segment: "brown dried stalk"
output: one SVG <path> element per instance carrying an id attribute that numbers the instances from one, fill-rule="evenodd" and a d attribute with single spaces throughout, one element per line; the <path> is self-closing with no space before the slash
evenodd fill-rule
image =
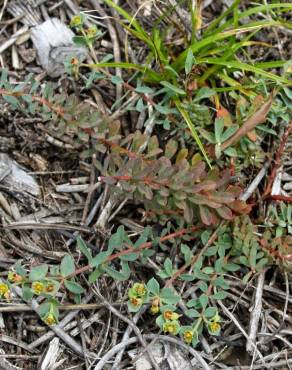
<path id="1" fill-rule="evenodd" d="M 264 122 L 269 111 L 271 107 L 275 93 L 272 93 L 269 98 L 262 106 L 262 107 L 243 123 L 243 125 L 238 129 L 236 133 L 223 143 L 222 142 L 221 149 L 222 151 L 226 149 L 237 141 L 242 137 L 252 130 L 259 124 Z"/>

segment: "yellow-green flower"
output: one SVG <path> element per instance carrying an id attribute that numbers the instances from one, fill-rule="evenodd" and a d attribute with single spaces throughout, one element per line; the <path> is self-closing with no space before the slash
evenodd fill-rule
<path id="1" fill-rule="evenodd" d="M 48 325 L 52 325 L 56 324 L 57 320 L 56 322 L 56 319 L 52 313 L 50 313 L 44 318 L 44 322 Z"/>
<path id="2" fill-rule="evenodd" d="M 52 283 L 48 283 L 45 288 L 45 292 L 47 293 L 51 293 L 54 292 L 55 288 L 55 285 Z"/>
<path id="3" fill-rule="evenodd" d="M 36 281 L 37 282 L 33 282 L 32 285 L 32 289 L 34 292 L 34 293 L 38 295 L 42 293 L 44 289 L 44 284 L 40 282 Z"/>
<path id="4" fill-rule="evenodd" d="M 8 285 L 4 283 L 0 282 L 0 297 L 3 297 L 9 299 L 10 295 L 10 293 Z"/>
<path id="5" fill-rule="evenodd" d="M 23 281 L 23 277 L 20 275 L 12 271 L 9 271 L 8 276 L 8 280 L 13 283 L 18 283 Z"/>
<path id="6" fill-rule="evenodd" d="M 72 27 L 79 27 L 83 25 L 83 18 L 79 15 L 74 16 L 71 20 L 70 25 Z"/>
<path id="7" fill-rule="evenodd" d="M 180 315 L 172 311 L 168 310 L 167 310 L 163 312 L 163 316 L 165 320 L 172 320 L 170 321 L 177 320 L 180 316 Z"/>
<path id="8" fill-rule="evenodd" d="M 141 306 L 143 302 L 141 298 L 130 298 L 130 302 L 132 306 L 137 307 Z"/>
<path id="9" fill-rule="evenodd" d="M 166 321 L 163 325 L 163 330 L 165 333 L 169 333 L 175 335 L 178 333 L 180 327 L 178 322 L 176 321 Z"/>
<path id="10" fill-rule="evenodd" d="M 193 336 L 193 332 L 189 330 L 185 331 L 183 334 L 183 338 L 185 342 L 189 344 L 190 343 L 192 342 Z"/>
<path id="11" fill-rule="evenodd" d="M 97 28 L 94 26 L 93 26 L 89 28 L 85 31 L 87 36 L 90 38 L 95 37 L 97 33 Z"/>
<path id="12" fill-rule="evenodd" d="M 146 284 L 139 283 L 135 283 L 132 288 L 134 293 L 138 296 L 140 297 L 144 297 L 147 293 L 147 289 L 145 285 Z"/>
<path id="13" fill-rule="evenodd" d="M 210 322 L 208 325 L 208 326 L 210 333 L 215 334 L 219 333 L 219 332 L 221 328 L 220 324 L 219 323 L 214 321 L 215 322 Z"/>
<path id="14" fill-rule="evenodd" d="M 150 309 L 150 313 L 153 314 L 157 314 L 160 310 L 159 306 L 158 305 L 154 305 L 152 304 Z"/>

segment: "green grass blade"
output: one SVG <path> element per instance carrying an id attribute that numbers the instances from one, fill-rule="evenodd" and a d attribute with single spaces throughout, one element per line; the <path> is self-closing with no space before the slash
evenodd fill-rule
<path id="1" fill-rule="evenodd" d="M 284 84 L 291 85 L 292 83 L 292 82 L 283 77 L 274 74 L 252 65 L 246 63 L 235 61 L 225 61 L 221 59 L 217 58 L 212 58 L 208 59 L 204 59 L 197 61 L 200 63 L 204 63 L 217 65 L 221 65 L 225 67 L 230 69 L 233 68 L 238 70 L 249 71 L 267 78 L 280 84 Z"/>
<path id="2" fill-rule="evenodd" d="M 202 40 L 196 42 L 178 56 L 173 63 L 172 66 L 178 73 L 184 66 L 185 60 L 190 48 L 194 54 L 195 53 L 207 46 L 219 41 L 241 33 L 248 32 L 255 30 L 258 30 L 264 27 L 277 26 L 282 26 L 282 22 L 272 21 L 267 21 L 263 22 L 261 21 L 259 22 L 252 22 L 246 25 L 233 29 L 228 30 L 202 39 Z"/>
<path id="3" fill-rule="evenodd" d="M 191 133 L 195 140 L 205 159 L 211 170 L 212 168 L 212 166 L 209 159 L 207 154 L 201 141 L 194 126 L 188 113 L 182 106 L 182 105 L 179 99 L 175 98 L 177 99 L 174 99 L 174 102 L 178 110 L 184 119 L 191 132 Z"/>
<path id="4" fill-rule="evenodd" d="M 129 21 L 129 26 L 121 24 L 130 32 L 132 26 L 135 30 L 135 36 L 139 38 L 145 42 L 149 47 L 153 48 L 153 44 L 151 39 L 146 32 L 134 17 L 121 7 L 111 0 L 102 0 L 110 7 L 111 7 L 117 12 L 125 19 Z"/>
<path id="5" fill-rule="evenodd" d="M 206 36 L 211 33 L 211 31 L 215 29 L 221 22 L 224 19 L 230 14 L 233 13 L 234 9 L 239 5 L 240 1 L 241 0 L 236 0 L 229 8 L 212 22 L 207 28 L 204 33 L 204 36 Z"/>
<path id="6" fill-rule="evenodd" d="M 274 9 L 278 9 L 278 11 L 283 12 L 292 11 L 292 4 L 286 3 L 277 3 L 273 4 L 268 4 L 255 7 L 253 7 L 245 11 L 238 14 L 238 20 L 242 19 L 249 16 L 263 12 L 264 13 L 269 11 L 270 10 Z M 224 23 L 216 29 L 216 33 L 220 32 L 229 27 L 233 25 L 233 18 Z M 209 29 L 212 25 L 212 23 L 207 29 L 204 34 L 204 36 L 206 36 L 210 34 Z M 218 24 L 220 23 L 216 23 L 216 27 Z M 213 26 L 212 30 L 215 28 Z M 217 21 L 216 19 L 215 22 Z"/>
<path id="7" fill-rule="evenodd" d="M 87 64 L 83 65 L 86 66 L 90 68 L 115 68 L 132 69 L 140 72 L 147 75 L 147 77 L 148 77 L 155 82 L 160 82 L 163 78 L 164 77 L 149 68 L 145 66 L 132 63 L 124 62 L 106 62 L 102 63 Z"/>

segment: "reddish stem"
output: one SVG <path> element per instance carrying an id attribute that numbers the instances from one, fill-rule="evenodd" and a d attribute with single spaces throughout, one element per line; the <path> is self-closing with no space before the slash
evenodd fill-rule
<path id="1" fill-rule="evenodd" d="M 122 256 L 127 255 L 133 253 L 138 253 L 153 246 L 153 241 L 149 241 L 142 244 L 137 248 L 133 247 L 126 249 L 116 253 L 109 256 L 108 257 L 105 262 L 109 262 L 121 257 Z M 200 226 L 193 226 L 193 227 L 182 229 L 178 231 L 172 233 L 159 238 L 159 242 L 163 242 L 169 240 L 173 238 L 179 237 L 189 233 L 194 232 L 200 229 L 202 227 Z M 69 276 L 66 278 L 70 278 L 72 277 L 88 271 L 92 269 L 92 267 L 90 264 L 77 269 Z"/>
<path id="2" fill-rule="evenodd" d="M 184 265 L 178 270 L 176 272 L 170 279 L 166 282 L 165 287 L 167 287 L 171 286 L 176 279 L 190 267 L 193 267 L 195 263 L 203 254 L 208 248 L 211 244 L 213 244 L 217 237 L 217 233 L 219 229 L 218 227 L 213 233 L 206 244 L 201 250 L 198 254 L 194 255 L 191 260 L 190 263 L 187 263 Z"/>
<path id="3" fill-rule="evenodd" d="M 55 106 L 49 101 L 41 97 L 36 96 L 32 96 L 32 100 L 40 103 L 43 105 L 47 106 L 51 111 L 55 112 L 58 116 L 63 117 L 64 115 L 63 109 L 61 107 Z M 3 95 L 18 97 L 20 97 L 28 94 L 25 93 L 23 92 L 11 92 L 7 90 L 3 89 L 0 89 L 0 94 Z"/>
<path id="4" fill-rule="evenodd" d="M 289 124 L 284 133 L 277 151 L 275 156 L 274 167 L 273 167 L 269 177 L 268 183 L 265 190 L 263 197 L 266 198 L 271 192 L 271 191 L 277 171 L 280 168 L 281 164 L 281 159 L 287 142 L 288 138 L 292 131 L 292 119 Z"/>
<path id="5" fill-rule="evenodd" d="M 288 203 L 292 203 L 292 197 L 280 195 L 270 195 L 270 197 L 269 198 L 273 200 L 279 201 L 283 201 Z"/>

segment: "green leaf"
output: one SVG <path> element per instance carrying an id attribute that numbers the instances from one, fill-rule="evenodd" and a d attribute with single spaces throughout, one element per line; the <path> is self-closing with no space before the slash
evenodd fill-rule
<path id="1" fill-rule="evenodd" d="M 208 267 L 208 266 L 202 269 L 203 274 L 204 273 L 210 275 L 208 274 L 213 274 L 214 272 L 214 271 L 213 267 Z"/>
<path id="2" fill-rule="evenodd" d="M 204 316 L 207 318 L 211 318 L 215 316 L 217 312 L 217 309 L 214 307 L 208 307 L 204 312 Z"/>
<path id="3" fill-rule="evenodd" d="M 216 293 L 215 293 L 210 297 L 213 299 L 218 300 L 222 300 L 226 298 L 228 294 L 226 294 L 228 293 L 224 291 L 220 291 Z"/>
<path id="4" fill-rule="evenodd" d="M 203 309 L 205 309 L 208 303 L 208 296 L 206 294 L 202 294 L 199 298 L 200 303 Z"/>
<path id="5" fill-rule="evenodd" d="M 222 276 L 220 276 L 214 280 L 214 285 L 217 287 L 219 287 L 223 289 L 229 289 L 229 285 L 226 282 Z"/>
<path id="6" fill-rule="evenodd" d="M 189 49 L 187 55 L 185 63 L 185 72 L 187 76 L 190 72 L 192 68 L 194 60 L 194 56 L 192 51 L 193 50 Z"/>
<path id="7" fill-rule="evenodd" d="M 226 271 L 230 271 L 232 272 L 237 271 L 241 268 L 240 265 L 238 265 L 233 263 L 229 263 L 225 265 L 224 264 L 224 268 Z"/>
<path id="8" fill-rule="evenodd" d="M 172 77 L 179 78 L 179 76 L 177 72 L 169 65 L 167 65 L 166 67 L 165 65 L 165 70 L 169 72 L 170 72 L 170 74 Z"/>
<path id="9" fill-rule="evenodd" d="M 125 233 L 124 226 L 119 226 L 115 234 L 112 235 L 109 241 L 108 246 L 109 249 L 114 250 L 115 248 L 120 249 L 122 248 L 123 242 L 125 235 Z"/>
<path id="10" fill-rule="evenodd" d="M 85 292 L 85 290 L 82 286 L 75 282 L 74 281 L 64 280 L 64 284 L 67 289 L 71 292 L 75 294 L 80 294 Z"/>
<path id="11" fill-rule="evenodd" d="M 216 141 L 215 136 L 213 132 L 210 132 L 202 128 L 199 128 L 199 131 L 202 136 L 209 142 L 213 144 L 216 144 Z"/>
<path id="12" fill-rule="evenodd" d="M 28 301 L 31 300 L 34 295 L 34 293 L 30 287 L 29 285 L 24 284 L 22 287 L 22 297 L 24 301 Z"/>
<path id="13" fill-rule="evenodd" d="M 111 82 L 114 84 L 118 85 L 123 83 L 124 82 L 122 78 L 119 76 L 115 75 L 111 77 Z"/>
<path id="14" fill-rule="evenodd" d="M 201 281 L 198 286 L 198 287 L 202 292 L 206 293 L 208 290 L 208 284 L 206 282 L 202 281 Z"/>
<path id="15" fill-rule="evenodd" d="M 164 302 L 168 304 L 175 304 L 179 302 L 181 298 L 177 295 L 175 294 L 171 288 L 163 288 L 160 293 L 160 297 L 162 300 Z"/>
<path id="16" fill-rule="evenodd" d="M 64 277 L 66 277 L 72 274 L 75 270 L 75 266 L 74 261 L 71 255 L 67 254 L 63 257 L 63 258 L 61 262 L 60 271 L 61 275 Z"/>
<path id="17" fill-rule="evenodd" d="M 192 253 L 188 245 L 184 244 L 181 244 L 181 252 L 184 256 L 185 263 L 188 264 L 191 262 Z"/>
<path id="18" fill-rule="evenodd" d="M 194 309 L 188 309 L 190 310 L 186 310 L 185 313 L 188 317 L 193 318 L 200 317 L 200 312 Z"/>
<path id="19" fill-rule="evenodd" d="M 6 87 L 8 82 L 8 70 L 9 69 L 5 68 L 1 70 L 1 77 L 0 84 L 0 88 Z"/>
<path id="20" fill-rule="evenodd" d="M 224 154 L 225 154 L 231 157 L 237 157 L 237 152 L 235 148 L 230 147 L 224 150 Z"/>
<path id="21" fill-rule="evenodd" d="M 121 271 L 118 271 L 114 269 L 109 266 L 104 266 L 103 268 L 105 272 L 115 280 L 122 281 L 129 279 L 130 275 L 131 272 L 127 263 L 126 262 L 122 262 L 122 267 Z"/>
<path id="22" fill-rule="evenodd" d="M 197 102 L 203 99 L 209 98 L 215 95 L 216 94 L 214 90 L 209 88 L 210 87 L 203 87 L 199 89 L 194 100 L 195 101 Z"/>
<path id="23" fill-rule="evenodd" d="M 142 232 L 138 239 L 137 240 L 134 245 L 134 248 L 138 248 L 147 241 L 149 237 L 151 232 L 151 228 L 150 227 L 146 227 Z"/>
<path id="24" fill-rule="evenodd" d="M 98 266 L 98 267 L 94 269 L 94 270 L 89 276 L 89 283 L 91 284 L 95 282 L 96 282 L 96 280 L 100 277 L 103 272 L 103 268 L 102 270 L 101 266 Z"/>
<path id="25" fill-rule="evenodd" d="M 77 245 L 79 249 L 87 259 L 90 264 L 92 260 L 92 256 L 91 252 L 84 241 L 79 235 L 77 238 Z"/>
<path id="26" fill-rule="evenodd" d="M 164 317 L 163 319 L 163 315 L 159 315 L 156 319 L 155 321 L 157 326 L 161 329 L 162 329 L 163 325 L 165 322 Z"/>
<path id="27" fill-rule="evenodd" d="M 12 107 L 16 109 L 17 107 L 18 109 L 19 103 L 18 99 L 13 96 L 9 95 L 2 94 L 3 99 L 7 101 L 11 106 L 12 104 Z"/>
<path id="28" fill-rule="evenodd" d="M 192 281 L 196 279 L 196 277 L 192 274 L 184 273 L 186 274 L 181 274 L 180 276 L 181 280 L 186 281 Z"/>
<path id="29" fill-rule="evenodd" d="M 130 254 L 123 255 L 119 257 L 120 260 L 132 262 L 138 259 L 139 257 L 139 253 L 128 253 Z"/>
<path id="30" fill-rule="evenodd" d="M 40 304 L 37 309 L 38 313 L 41 318 L 44 318 L 50 311 L 51 305 L 48 301 L 44 301 L 46 302 Z"/>
<path id="31" fill-rule="evenodd" d="M 222 119 L 218 119 L 218 117 L 215 121 L 215 137 L 216 143 L 222 143 L 222 141 L 221 137 L 223 132 L 224 126 L 224 120 Z"/>
<path id="32" fill-rule="evenodd" d="M 98 253 L 94 258 L 93 257 L 90 264 L 92 267 L 96 267 L 100 265 L 106 261 L 108 256 L 108 252 L 103 251 L 103 252 Z"/>
<path id="33" fill-rule="evenodd" d="M 81 46 L 86 46 L 88 45 L 88 41 L 86 37 L 82 36 L 73 36 L 73 38 L 72 39 L 75 44 Z"/>
<path id="34" fill-rule="evenodd" d="M 135 90 L 137 93 L 148 94 L 152 94 L 154 92 L 153 89 L 147 86 L 137 86 L 135 89 Z"/>
<path id="35" fill-rule="evenodd" d="M 239 126 L 237 125 L 233 125 L 229 127 L 228 127 L 221 136 L 221 143 L 225 142 L 227 140 L 232 136 L 233 136 L 236 131 L 238 130 Z"/>
<path id="36" fill-rule="evenodd" d="M 29 274 L 29 280 L 32 281 L 39 281 L 45 279 L 48 272 L 48 266 L 47 264 L 43 264 L 38 266 L 32 267 L 32 268 Z"/>
<path id="37" fill-rule="evenodd" d="M 169 276 L 173 276 L 172 275 L 174 271 L 173 272 L 172 261 L 169 259 L 171 258 L 166 258 L 166 259 L 164 263 L 164 268 L 166 272 Z"/>
<path id="38" fill-rule="evenodd" d="M 182 89 L 172 84 L 167 81 L 161 81 L 160 84 L 167 88 L 169 91 L 178 95 L 186 95 L 186 92 Z"/>
<path id="39" fill-rule="evenodd" d="M 203 255 L 206 256 L 212 256 L 216 254 L 218 249 L 218 246 L 213 246 L 211 247 L 210 247 L 205 251 Z"/>
<path id="40" fill-rule="evenodd" d="M 18 260 L 14 266 L 14 269 L 17 274 L 23 277 L 27 276 L 26 275 L 26 271 L 21 264 L 20 260 L 19 262 Z"/>
<path id="41" fill-rule="evenodd" d="M 149 292 L 153 293 L 153 294 L 158 296 L 160 292 L 160 286 L 158 282 L 155 278 L 151 278 L 148 282 L 147 284 L 147 288 L 149 291 Z"/>

